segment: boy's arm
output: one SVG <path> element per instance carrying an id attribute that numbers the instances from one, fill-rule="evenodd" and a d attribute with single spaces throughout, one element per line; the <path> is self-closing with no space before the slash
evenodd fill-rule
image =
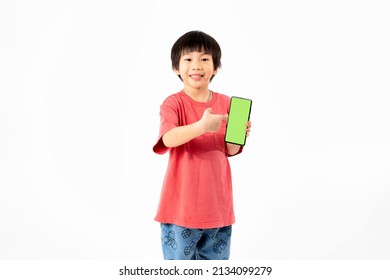
<path id="1" fill-rule="evenodd" d="M 188 125 L 176 127 L 172 129 L 167 132 L 162 136 L 162 140 L 165 146 L 169 148 L 176 147 L 186 143 L 195 138 L 205 133 L 204 129 L 201 124 L 200 121 L 195 122 L 195 123 Z"/>
<path id="2" fill-rule="evenodd" d="M 162 136 L 162 140 L 165 146 L 169 148 L 176 147 L 186 143 L 195 138 L 202 135 L 207 132 L 216 132 L 220 126 L 222 121 L 227 119 L 227 115 L 212 114 L 212 110 L 213 109 L 209 108 L 204 111 L 202 118 L 198 121 L 194 123 L 188 125 L 176 127 L 172 129 L 167 132 Z"/>
<path id="3" fill-rule="evenodd" d="M 240 145 L 230 144 L 232 143 L 226 143 L 227 148 L 228 152 L 228 155 L 231 156 L 235 155 L 236 154 L 240 151 L 241 147 Z"/>

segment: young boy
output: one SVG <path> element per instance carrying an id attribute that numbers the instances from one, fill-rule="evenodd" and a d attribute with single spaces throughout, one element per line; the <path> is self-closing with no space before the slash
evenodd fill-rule
<path id="1" fill-rule="evenodd" d="M 216 74 L 221 65 L 221 48 L 215 39 L 200 31 L 191 31 L 180 37 L 173 46 L 171 52 L 172 67 L 174 71 L 183 82 L 184 86 L 181 91 L 166 98 L 160 108 L 161 123 L 158 140 L 153 149 L 156 154 L 163 154 L 169 150 L 169 160 L 161 194 L 160 202 L 155 220 L 161 223 L 161 237 L 164 259 L 199 259 L 228 260 L 230 253 L 231 227 L 235 221 L 233 207 L 231 172 L 228 157 L 241 153 L 242 147 L 237 145 L 225 143 L 224 138 L 230 101 L 229 97 L 210 90 L 208 86 Z M 250 132 L 251 123 L 247 122 L 246 133 Z"/>

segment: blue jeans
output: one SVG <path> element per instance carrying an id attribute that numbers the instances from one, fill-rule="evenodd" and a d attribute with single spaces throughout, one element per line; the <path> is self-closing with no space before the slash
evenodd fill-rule
<path id="1" fill-rule="evenodd" d="M 185 228 L 172 224 L 165 224 L 161 223 L 161 239 L 163 255 L 165 260 L 228 260 L 230 255 L 230 250 L 232 225 L 220 228 L 204 229 Z"/>

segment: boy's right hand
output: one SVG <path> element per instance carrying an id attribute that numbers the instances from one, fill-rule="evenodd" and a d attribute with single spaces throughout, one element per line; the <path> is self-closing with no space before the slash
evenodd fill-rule
<path id="1" fill-rule="evenodd" d="M 207 132 L 213 132 L 213 133 L 217 132 L 222 122 L 227 120 L 228 114 L 223 115 L 217 114 L 212 114 L 212 108 L 207 108 L 204 112 L 202 117 L 200 121 L 206 133 Z"/>

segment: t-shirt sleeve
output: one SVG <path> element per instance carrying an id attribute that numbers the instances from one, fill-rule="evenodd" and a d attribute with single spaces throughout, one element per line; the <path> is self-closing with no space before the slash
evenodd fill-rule
<path id="1" fill-rule="evenodd" d="M 170 99 L 166 99 L 160 107 L 160 125 L 159 134 L 156 142 L 154 146 L 153 147 L 153 151 L 158 154 L 163 154 L 167 152 L 169 148 L 165 146 L 162 140 L 162 136 L 171 129 L 179 126 L 178 115 L 176 107 L 175 109 L 174 101 L 173 103 Z"/>

